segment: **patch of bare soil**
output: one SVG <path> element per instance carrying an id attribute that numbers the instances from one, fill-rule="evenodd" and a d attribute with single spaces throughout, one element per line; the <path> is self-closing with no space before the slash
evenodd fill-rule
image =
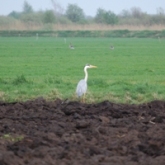
<path id="1" fill-rule="evenodd" d="M 152 165 L 165 165 L 165 102 L 161 101 L 155 101 L 140 105 L 136 105 L 116 104 L 106 101 L 96 104 L 84 104 L 77 102 L 65 102 L 61 100 L 49 101 L 39 98 L 33 101 L 10 103 L 0 102 L 0 165 L 97 165 Z"/>

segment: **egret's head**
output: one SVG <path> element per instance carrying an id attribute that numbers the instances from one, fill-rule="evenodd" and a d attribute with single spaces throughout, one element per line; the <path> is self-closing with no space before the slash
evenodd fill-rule
<path id="1" fill-rule="evenodd" d="M 85 69 L 92 68 L 96 68 L 98 67 L 93 65 L 87 64 L 86 64 L 84 68 L 84 69 L 87 68 Z"/>

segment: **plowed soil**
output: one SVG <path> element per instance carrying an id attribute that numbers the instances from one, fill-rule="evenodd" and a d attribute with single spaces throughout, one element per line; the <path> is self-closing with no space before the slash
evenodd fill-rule
<path id="1" fill-rule="evenodd" d="M 77 102 L 73 102 L 63 101 L 58 99 L 54 101 L 47 101 L 42 98 L 38 98 L 38 99 L 25 102 L 8 103 L 0 102 L 0 165 L 82 165 L 152 165 L 165 165 L 165 102 L 161 101 L 154 101 L 140 105 L 115 104 L 108 101 L 95 104 L 85 104 Z"/>

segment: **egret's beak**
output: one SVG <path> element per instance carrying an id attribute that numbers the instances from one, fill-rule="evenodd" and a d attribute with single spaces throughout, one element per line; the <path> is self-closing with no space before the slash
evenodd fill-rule
<path id="1" fill-rule="evenodd" d="M 90 64 L 90 68 L 97 68 L 97 66 L 91 65 Z"/>

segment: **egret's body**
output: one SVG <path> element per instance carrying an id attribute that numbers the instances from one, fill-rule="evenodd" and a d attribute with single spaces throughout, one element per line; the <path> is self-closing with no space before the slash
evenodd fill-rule
<path id="1" fill-rule="evenodd" d="M 96 66 L 91 65 L 87 64 L 84 68 L 85 78 L 79 81 L 79 82 L 76 89 L 76 93 L 78 97 L 84 96 L 87 90 L 87 86 L 88 74 L 87 69 L 90 68 L 96 68 Z"/>
<path id="2" fill-rule="evenodd" d="M 76 92 L 78 97 L 80 97 L 84 94 L 86 93 L 87 89 L 87 82 L 83 79 L 81 80 L 80 80 L 77 86 Z"/>

